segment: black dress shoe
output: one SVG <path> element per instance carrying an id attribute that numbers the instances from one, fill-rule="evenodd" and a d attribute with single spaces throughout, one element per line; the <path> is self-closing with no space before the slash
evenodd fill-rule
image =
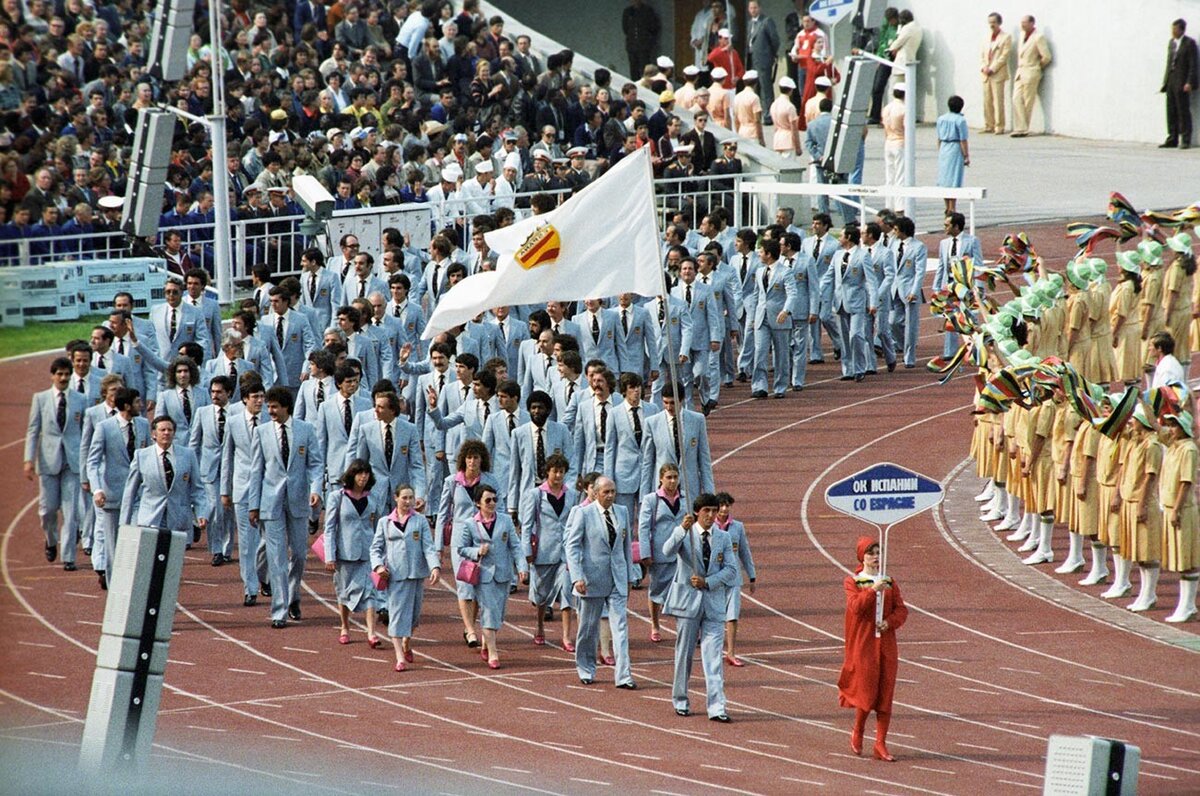
<path id="1" fill-rule="evenodd" d="M 896 367 L 896 363 L 893 361 L 893 362 L 887 364 L 887 370 L 889 373 L 894 371 Z"/>
<path id="2" fill-rule="evenodd" d="M 271 586 L 267 583 L 260 583 L 260 595 L 267 597 L 271 597 L 272 593 Z"/>
<path id="3" fill-rule="evenodd" d="M 819 364 L 823 364 L 824 363 L 824 359 L 810 359 L 808 362 L 809 365 Z"/>
<path id="4" fill-rule="evenodd" d="M 794 385 L 790 388 L 794 392 L 801 392 L 804 390 L 804 386 L 798 385 Z"/>
<path id="5" fill-rule="evenodd" d="M 99 586 L 101 590 L 107 591 L 108 587 L 106 574 L 105 571 L 97 571 Z"/>
<path id="6" fill-rule="evenodd" d="M 836 349 L 835 348 L 834 353 L 835 361 L 841 361 L 842 355 L 840 350 Z"/>
<path id="7" fill-rule="evenodd" d="M 865 378 L 865 374 L 858 374 L 853 377 L 855 382 L 862 382 Z"/>
<path id="8" fill-rule="evenodd" d="M 762 390 L 758 391 L 754 391 L 752 394 L 752 398 L 759 399 L 763 399 L 767 398 L 767 392 Z"/>
<path id="9" fill-rule="evenodd" d="M 192 543 L 198 543 L 201 537 L 201 528 L 198 526 L 193 526 Z"/>
<path id="10" fill-rule="evenodd" d="M 271 629 L 282 629 L 286 627 L 287 623 L 283 620 L 272 620 L 271 625 Z"/>
<path id="11" fill-rule="evenodd" d="M 1178 146 L 1178 142 L 1173 139 L 1167 139 L 1164 143 L 1159 145 L 1158 148 L 1175 148 Z"/>
<path id="12" fill-rule="evenodd" d="M 878 370 L 874 368 L 872 368 L 865 371 L 865 375 L 876 375 L 878 374 Z"/>
<path id="13" fill-rule="evenodd" d="M 257 601 L 257 595 L 250 594 L 252 595 L 244 595 L 243 606 L 246 607 L 251 607 L 256 605 Z"/>
<path id="14" fill-rule="evenodd" d="M 211 561 L 211 566 L 216 567 L 222 566 L 225 562 L 223 556 L 219 554 L 214 554 Z"/>
<path id="15" fill-rule="evenodd" d="M 310 536 L 316 535 L 319 529 L 319 521 L 310 519 L 308 522 L 308 532 Z"/>
<path id="16" fill-rule="evenodd" d="M 620 689 L 631 690 L 636 690 L 639 688 L 635 682 L 628 682 L 626 683 L 617 684 L 616 687 Z"/>
<path id="17" fill-rule="evenodd" d="M 701 406 L 702 414 L 707 417 L 710 414 L 712 405 L 708 402 L 704 402 Z"/>
<path id="18" fill-rule="evenodd" d="M 785 398 L 785 394 L 781 392 L 782 393 L 776 393 L 771 396 L 775 399 L 783 399 Z"/>
<path id="19" fill-rule="evenodd" d="M 912 369 L 916 367 L 916 365 L 914 364 L 906 364 L 904 365 L 905 369 Z"/>
<path id="20" fill-rule="evenodd" d="M 721 723 L 730 723 L 731 721 L 730 717 L 725 714 L 719 714 L 719 715 L 710 717 L 710 721 L 715 721 Z"/>
<path id="21" fill-rule="evenodd" d="M 749 381 L 749 377 L 745 372 L 737 374 L 736 381 L 744 383 Z"/>
<path id="22" fill-rule="evenodd" d="M 45 545 L 45 556 L 47 561 L 53 563 L 57 558 L 57 547 L 53 545 Z"/>
<path id="23" fill-rule="evenodd" d="M 296 601 L 289 604 L 288 609 L 288 616 L 293 620 L 301 620 L 301 613 L 299 601 Z"/>
<path id="24" fill-rule="evenodd" d="M 90 547 L 86 547 L 84 548 L 83 549 L 83 553 L 90 558 L 91 556 L 92 550 Z"/>
<path id="25" fill-rule="evenodd" d="M 842 381 L 849 381 L 854 379 L 856 377 L 849 375 L 844 375 L 840 377 L 841 382 Z"/>
<path id="26" fill-rule="evenodd" d="M 690 710 L 686 708 L 676 708 L 675 711 L 676 715 L 683 717 L 690 716 Z"/>
<path id="27" fill-rule="evenodd" d="M 77 567 L 75 563 L 68 562 L 63 564 L 63 571 L 76 571 Z"/>
<path id="28" fill-rule="evenodd" d="M 232 556 L 227 555 L 222 555 L 222 560 L 224 564 L 229 564 L 233 562 Z"/>
<path id="29" fill-rule="evenodd" d="M 581 684 L 586 685 L 592 685 L 594 682 L 594 680 L 590 678 L 581 678 L 580 680 Z"/>
<path id="30" fill-rule="evenodd" d="M 1186 150 L 1191 148 L 1190 142 L 1180 142 L 1179 149 Z"/>

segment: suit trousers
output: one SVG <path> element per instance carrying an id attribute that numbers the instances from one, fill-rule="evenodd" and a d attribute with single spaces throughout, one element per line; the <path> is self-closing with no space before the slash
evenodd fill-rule
<path id="1" fill-rule="evenodd" d="M 790 333 L 791 363 L 790 384 L 795 387 L 805 387 L 807 370 L 811 349 L 811 332 L 807 321 L 793 321 L 793 327 Z"/>
<path id="2" fill-rule="evenodd" d="M 272 592 L 271 603 L 272 620 L 287 620 L 287 607 L 294 602 L 298 602 L 308 549 L 307 542 L 307 516 L 295 517 L 287 514 L 282 518 L 259 521 L 266 541 L 268 569 Z"/>
<path id="3" fill-rule="evenodd" d="M 262 583 L 269 583 L 269 575 L 263 543 L 262 525 L 254 526 L 249 524 L 248 504 L 244 502 L 236 502 L 233 509 L 237 528 L 239 559 L 239 570 L 243 583 L 245 595 L 257 595 Z"/>
<path id="4" fill-rule="evenodd" d="M 74 563 L 76 559 L 76 549 L 79 527 L 79 503 L 80 483 L 79 474 L 65 467 L 59 474 L 39 474 L 39 514 L 47 546 L 58 546 L 60 542 L 58 530 L 57 514 L 61 508 L 63 520 L 62 524 L 61 555 L 63 563 Z"/>
<path id="5" fill-rule="evenodd" d="M 893 295 L 890 317 L 892 325 L 892 335 L 895 342 L 903 345 L 903 361 L 906 366 L 915 365 L 917 344 L 919 333 L 919 315 L 921 304 L 915 300 L 911 303 L 906 303 Z"/>
<path id="6" fill-rule="evenodd" d="M 93 547 L 93 542 L 95 522 L 95 505 L 91 491 L 81 491 L 78 494 L 79 505 L 78 509 L 79 525 L 79 537 L 80 547 L 90 551 Z"/>
<path id="7" fill-rule="evenodd" d="M 596 652 L 599 639 L 600 620 L 606 608 L 612 635 L 613 652 L 615 659 L 615 685 L 632 682 L 628 644 L 627 597 L 614 590 L 608 597 L 577 597 L 579 606 L 579 620 L 575 656 L 578 676 L 582 679 L 596 679 Z"/>
<path id="8" fill-rule="evenodd" d="M 669 361 L 665 359 L 652 369 L 658 369 L 659 377 L 653 382 L 651 390 L 652 402 L 661 408 L 663 403 L 661 398 L 664 385 L 671 380 L 671 369 Z M 685 363 L 677 364 L 676 368 L 679 383 L 684 387 L 686 397 L 690 398 L 691 390 L 691 381 L 693 370 L 693 363 L 690 361 Z"/>
<path id="9" fill-rule="evenodd" d="M 890 303 L 885 299 L 882 305 L 877 308 L 876 316 L 868 316 L 868 338 L 870 345 L 879 347 L 883 352 L 885 362 L 890 365 L 896 361 L 895 348 L 890 320 L 891 312 Z M 870 370 L 877 370 L 877 357 L 870 351 L 868 361 Z"/>
<path id="10" fill-rule="evenodd" d="M 219 481 L 204 485 L 209 505 L 209 510 L 206 516 L 207 522 L 206 531 L 209 555 L 220 554 L 224 556 L 231 556 L 235 526 L 234 512 L 220 504 L 220 486 Z"/>
<path id="11" fill-rule="evenodd" d="M 719 374 L 722 383 L 732 381 L 736 375 L 737 369 L 738 352 L 737 345 L 734 340 L 734 335 L 741 326 L 731 319 L 728 324 L 720 352 L 715 356 L 719 357 Z"/>
<path id="12" fill-rule="evenodd" d="M 119 524 L 119 507 L 109 510 L 108 508 L 96 510 L 96 522 L 93 552 L 93 566 L 98 572 L 101 568 L 105 572 L 108 585 L 112 589 L 114 568 L 115 549 Z M 103 558 L 103 567 L 95 566 L 98 558 Z"/>
<path id="13" fill-rule="evenodd" d="M 822 346 L 821 335 L 822 326 L 829 337 L 835 351 L 840 353 L 844 357 L 846 353 L 840 337 L 840 331 L 835 321 L 834 314 L 831 307 L 826 304 L 825 300 L 821 298 L 818 319 L 809 324 L 810 338 L 810 358 L 814 361 L 824 361 L 825 357 Z"/>
<path id="14" fill-rule="evenodd" d="M 783 394 L 787 387 L 790 374 L 790 351 L 789 340 L 792 330 L 786 329 L 774 329 L 765 323 L 754 330 L 754 362 L 751 389 L 756 392 L 765 392 L 768 388 L 767 372 L 769 363 L 774 368 L 774 378 L 773 391 L 777 394 Z"/>
<path id="15" fill-rule="evenodd" d="M 867 368 L 868 356 L 867 320 L 870 316 L 865 312 L 849 312 L 840 309 L 836 314 L 840 334 L 843 342 L 842 351 L 841 368 L 843 376 L 857 376 L 863 374 Z"/>
<path id="16" fill-rule="evenodd" d="M 983 101 L 984 123 L 985 132 L 993 132 L 1000 133 L 1004 132 L 1006 126 L 1005 105 L 1005 98 L 1007 83 L 1007 72 L 1003 78 L 993 75 L 986 77 L 983 82 Z"/>
<path id="17" fill-rule="evenodd" d="M 672 691 L 672 701 L 676 709 L 689 709 L 688 687 L 697 640 L 699 639 L 706 690 L 706 709 L 709 717 L 725 714 L 726 710 L 723 682 L 723 656 L 724 624 L 723 617 L 711 619 L 701 617 L 694 619 L 677 618 L 677 630 Z"/>
<path id="18" fill-rule="evenodd" d="M 741 348 L 737 358 L 737 372 L 748 374 L 752 372 L 754 367 L 755 337 L 755 331 L 753 327 L 753 317 L 748 313 L 743 313 Z"/>
<path id="19" fill-rule="evenodd" d="M 1019 75 L 1014 85 L 1013 110 L 1014 124 L 1013 122 L 1013 133 L 1029 133 L 1029 127 L 1037 97 L 1042 75 L 1040 71 L 1031 74 Z"/>
<path id="20" fill-rule="evenodd" d="M 720 385 L 720 352 L 713 352 L 707 347 L 691 351 L 693 378 L 693 382 L 698 393 L 698 398 L 702 403 L 717 402 L 719 397 Z"/>
<path id="21" fill-rule="evenodd" d="M 1168 86 L 1166 91 L 1168 140 L 1179 141 L 1190 145 L 1193 131 L 1192 127 L 1191 99 L 1194 94 L 1183 92 L 1181 86 Z"/>

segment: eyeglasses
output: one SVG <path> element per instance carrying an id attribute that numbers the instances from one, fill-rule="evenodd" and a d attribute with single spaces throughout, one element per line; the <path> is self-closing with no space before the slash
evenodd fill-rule
<path id="1" fill-rule="evenodd" d="M 357 244 L 346 244 L 342 246 L 345 249 L 359 249 L 361 245 Z"/>
<path id="2" fill-rule="evenodd" d="M 481 502 L 485 504 L 493 504 L 497 502 L 497 498 L 493 497 L 484 497 Z"/>

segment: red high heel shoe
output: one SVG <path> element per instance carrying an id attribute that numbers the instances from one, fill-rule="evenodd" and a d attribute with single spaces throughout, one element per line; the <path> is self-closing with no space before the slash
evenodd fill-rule
<path id="1" fill-rule="evenodd" d="M 874 747 L 873 751 L 873 755 L 876 759 L 887 762 L 895 762 L 896 758 L 889 753 L 885 745 L 877 742 Z"/>

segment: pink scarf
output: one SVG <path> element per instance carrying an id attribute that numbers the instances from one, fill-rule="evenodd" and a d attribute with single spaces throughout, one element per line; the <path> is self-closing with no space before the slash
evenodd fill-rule
<path id="1" fill-rule="evenodd" d="M 538 488 L 542 491 L 553 495 L 558 498 L 561 498 L 565 493 L 565 484 L 556 491 L 556 490 L 551 489 L 548 482 L 543 482 Z"/>
<path id="2" fill-rule="evenodd" d="M 456 472 L 454 476 L 455 481 L 460 485 L 468 488 L 474 486 L 479 483 L 481 476 L 477 476 L 474 480 L 468 482 L 464 472 Z"/>

